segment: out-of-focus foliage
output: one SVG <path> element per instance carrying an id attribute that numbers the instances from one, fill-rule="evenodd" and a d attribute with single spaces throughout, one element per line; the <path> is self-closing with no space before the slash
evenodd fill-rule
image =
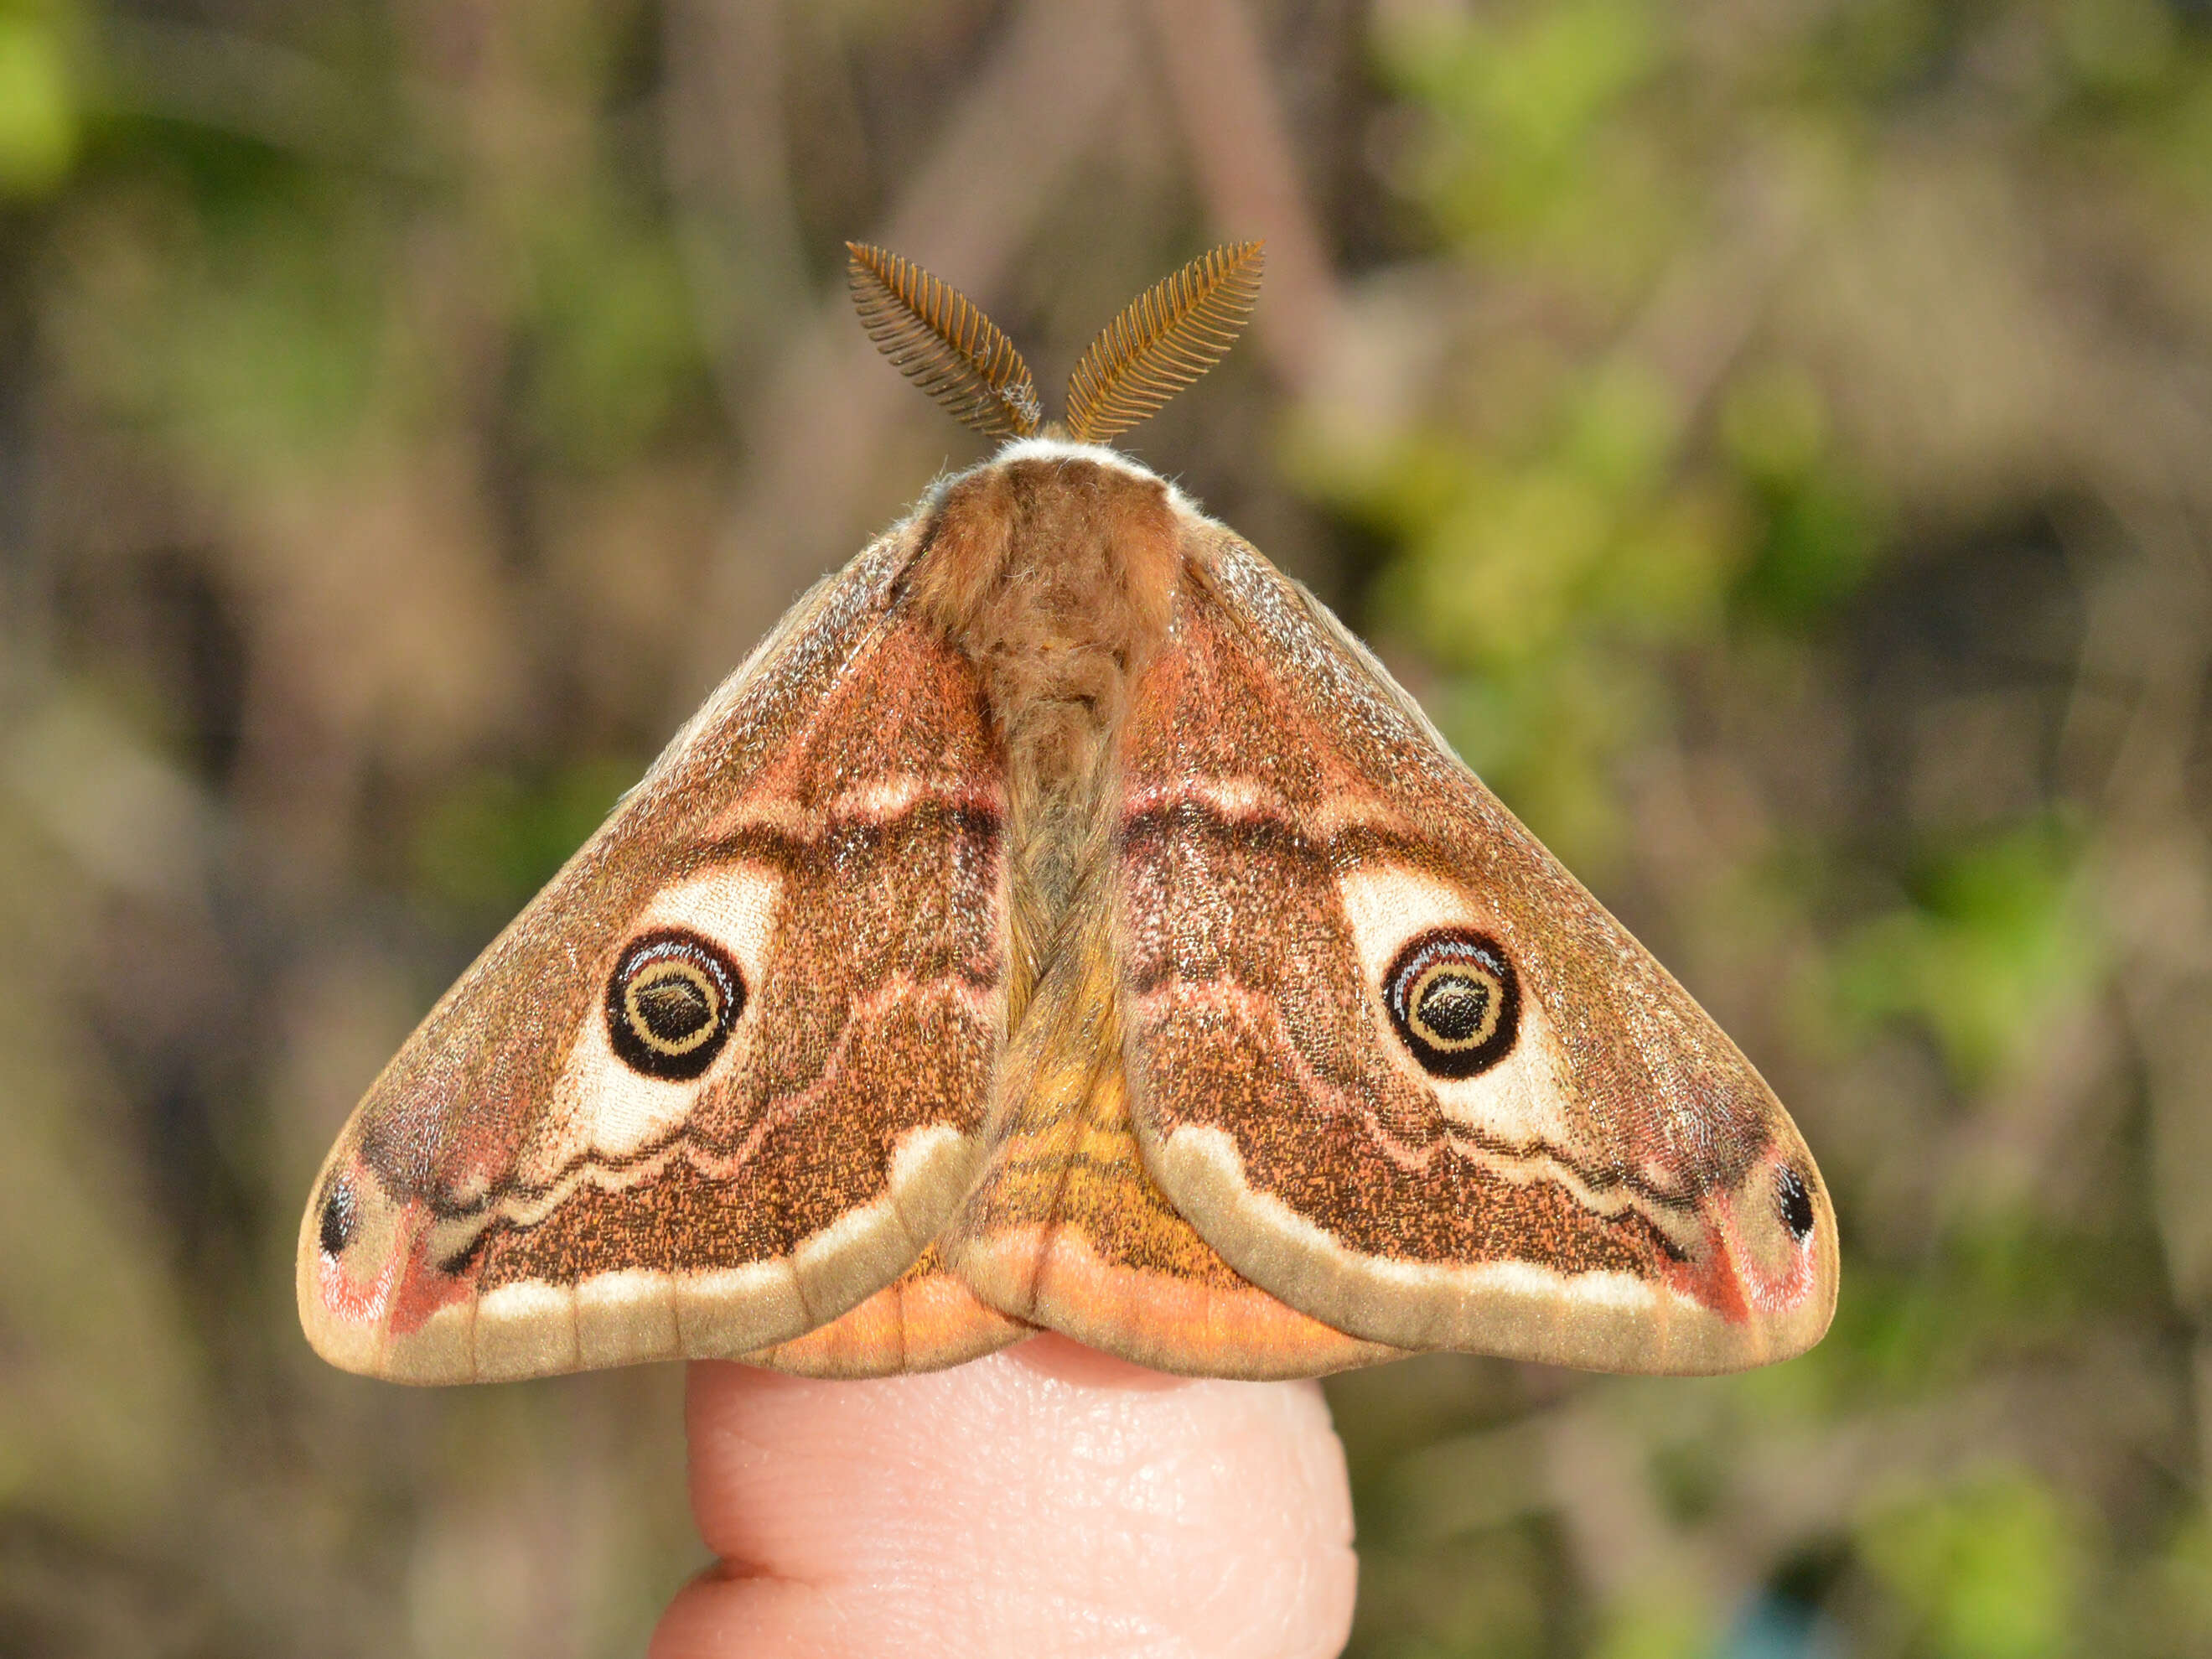
<path id="1" fill-rule="evenodd" d="M 1051 383 L 1122 300 L 1209 241 L 1265 234 L 1275 269 L 1251 346 L 1129 441 L 1347 611 L 1493 784 L 1717 1012 L 1791 1104 L 1834 1188 L 1847 1254 L 1836 1331 L 1807 1359 L 1732 1380 L 1607 1380 L 1462 1358 L 1413 1360 L 1331 1384 L 1362 1507 L 1362 1656 L 2027 1659 L 2211 1652 L 2212 884 L 2203 701 L 2212 647 L 2212 13 L 2185 1 L 1418 0 L 883 5 L 0 1 L 0 1652 L 615 1654 L 691 1567 L 668 1370 L 426 1395 L 341 1378 L 307 1355 L 290 1313 L 293 1231 L 312 1168 L 352 1101 L 430 1000 L 803 584 L 974 448 L 873 360 L 842 308 L 842 238 L 886 239 L 984 301 Z"/>

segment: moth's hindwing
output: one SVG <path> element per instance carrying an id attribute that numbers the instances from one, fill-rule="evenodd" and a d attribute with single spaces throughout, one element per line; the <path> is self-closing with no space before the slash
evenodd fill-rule
<path id="1" fill-rule="evenodd" d="M 612 817 L 441 1002 L 364 1099 L 324 1170 L 301 1231 L 298 1284 L 304 1324 L 323 1356 L 351 1370 L 420 1382 L 522 1376 L 655 1358 L 740 1355 L 790 1342 L 875 1297 L 917 1261 L 967 1188 L 1003 1038 L 1006 908 L 1002 766 L 972 666 L 939 635 L 908 615 L 896 580 L 913 549 L 913 532 L 896 532 L 810 596 L 710 702 Z M 953 1357 L 996 1344 L 1016 1329 L 942 1281 L 911 1296 L 917 1343 Z M 907 1363 L 905 1334 L 871 1316 L 782 1358 L 799 1369 L 896 1369 Z"/>
<path id="2" fill-rule="evenodd" d="M 1754 1070 L 1703 1011 L 1465 769 L 1361 647 L 1241 541 L 1218 530 L 1180 604 L 1172 645 L 1140 681 L 1120 735 L 1115 883 L 1132 1114 L 1145 1162 L 1171 1203 L 1237 1272 L 1325 1324 L 1380 1344 L 1474 1350 L 1607 1370 L 1703 1372 L 1745 1367 L 1802 1352 L 1826 1328 L 1838 1278 L 1835 1223 L 1820 1176 L 1789 1117 Z"/>
<path id="3" fill-rule="evenodd" d="M 839 1317 L 789 1340 L 741 1356 L 746 1362 L 807 1376 L 851 1378 L 939 1370 L 975 1358 L 1035 1333 L 1036 1326 L 1007 1316 L 978 1298 L 964 1280 L 946 1266 L 940 1247 L 933 1242 L 899 1278 Z"/>
<path id="4" fill-rule="evenodd" d="M 977 1185 L 947 1234 L 947 1252 L 977 1292 L 1007 1313 L 1153 1369 L 1188 1374 L 1253 1378 L 1308 1376 L 1397 1357 L 1391 1349 L 1350 1336 L 1293 1310 L 1237 1273 L 1171 1208 L 1142 1165 L 1129 1119 L 1120 1006 L 1121 971 L 1102 884 L 1066 929 L 1067 937 L 1023 1018 L 1005 1065 L 1002 1114 L 989 1129 Z"/>

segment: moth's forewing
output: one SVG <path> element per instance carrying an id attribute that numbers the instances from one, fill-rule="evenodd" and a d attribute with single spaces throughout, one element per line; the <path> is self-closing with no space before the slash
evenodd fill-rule
<path id="1" fill-rule="evenodd" d="M 319 1352 L 347 1369 L 422 1382 L 528 1376 L 673 1355 L 735 1355 L 799 1337 L 874 1295 L 914 1262 L 966 1188 L 1003 1032 L 1004 779 L 971 665 L 904 611 L 896 580 L 913 552 L 910 530 L 886 538 L 810 597 L 708 704 L 611 818 L 440 1003 L 365 1098 L 325 1168 L 302 1229 L 298 1283 L 303 1322 Z"/>
<path id="2" fill-rule="evenodd" d="M 1306 1314 L 1364 1339 L 1401 1346 L 1461 1348 L 1614 1371 L 1726 1370 L 1790 1356 L 1819 1340 L 1833 1310 L 1838 1264 L 1834 1218 L 1814 1161 L 1772 1091 L 1710 1018 L 1469 773 L 1364 649 L 1246 544 L 1215 527 L 1204 537 L 1169 650 L 1139 683 L 1119 740 L 1122 798 L 1117 884 L 1134 1123 L 1147 1164 L 1171 1202 L 1236 1270 Z"/>

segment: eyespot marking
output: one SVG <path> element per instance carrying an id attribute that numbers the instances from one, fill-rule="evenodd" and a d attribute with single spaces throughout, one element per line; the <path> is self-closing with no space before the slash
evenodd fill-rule
<path id="1" fill-rule="evenodd" d="M 717 945 L 697 934 L 681 929 L 661 929 L 641 936 L 625 949 L 608 981 L 605 1012 L 610 1039 L 616 1054 L 635 1072 L 662 1079 L 685 1080 L 702 1075 L 720 1051 L 743 1009 L 746 992 L 738 966 Z"/>
<path id="2" fill-rule="evenodd" d="M 343 1174 L 334 1179 L 325 1196 L 319 1217 L 318 1237 L 319 1249 L 325 1257 L 336 1260 L 355 1237 L 358 1218 L 353 1191 Z"/>
<path id="3" fill-rule="evenodd" d="M 1779 1169 L 1777 1180 L 1777 1200 L 1780 1218 L 1794 1239 L 1802 1243 L 1810 1236 L 1815 1224 L 1815 1214 L 1808 1185 L 1797 1170 L 1785 1164 Z"/>
<path id="4" fill-rule="evenodd" d="M 1516 975 L 1503 948 L 1487 934 L 1461 928 L 1432 931 L 1417 937 L 1399 952 L 1384 979 L 1383 1000 L 1394 1029 L 1413 1058 L 1431 1075 L 1457 1079 L 1474 1076 L 1497 1064 L 1512 1051 L 1518 1032 L 1520 999 Z"/>

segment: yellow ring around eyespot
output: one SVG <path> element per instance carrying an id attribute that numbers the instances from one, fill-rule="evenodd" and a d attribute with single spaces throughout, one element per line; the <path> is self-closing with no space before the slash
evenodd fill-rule
<path id="1" fill-rule="evenodd" d="M 709 975 L 695 964 L 678 958 L 663 958 L 648 964 L 631 978 L 623 993 L 623 1015 L 632 1034 L 650 1050 L 672 1058 L 691 1053 L 711 1039 L 718 1028 L 721 1009 L 720 992 Z M 707 1017 L 694 1034 L 673 1042 L 662 1037 L 646 1021 L 639 1000 L 641 992 L 672 976 L 684 979 L 699 990 L 706 1005 Z"/>
<path id="2" fill-rule="evenodd" d="M 1427 1044 L 1442 1052 L 1462 1052 L 1481 1047 L 1494 1036 L 1504 1013 L 1505 988 L 1499 976 L 1486 968 L 1463 959 L 1449 959 L 1432 964 L 1415 980 L 1404 1001 L 1407 1020 Z M 1437 979 L 1448 977 L 1468 980 L 1482 986 L 1486 993 L 1482 1020 L 1475 1030 L 1465 1037 L 1451 1038 L 1438 1033 L 1421 1012 L 1426 994 Z"/>

